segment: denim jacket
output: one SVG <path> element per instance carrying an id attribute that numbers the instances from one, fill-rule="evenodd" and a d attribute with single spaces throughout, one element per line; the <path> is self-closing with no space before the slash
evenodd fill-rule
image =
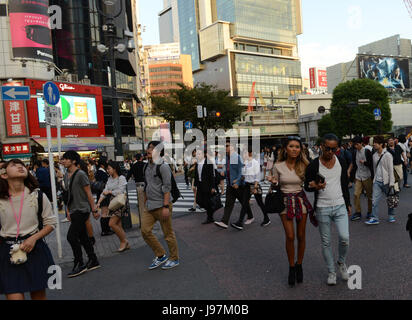
<path id="1" fill-rule="evenodd" d="M 242 173 L 243 163 L 238 153 L 234 152 L 230 157 L 230 164 L 226 163 L 226 167 L 225 170 L 227 170 L 227 165 L 230 165 L 230 181 L 228 181 L 228 177 L 226 177 L 228 186 L 232 186 L 234 184 L 241 186 L 245 183 L 244 182 L 241 178 L 242 178 Z"/>

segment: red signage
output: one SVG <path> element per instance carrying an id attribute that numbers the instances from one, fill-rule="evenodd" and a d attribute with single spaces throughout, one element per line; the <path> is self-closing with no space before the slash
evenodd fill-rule
<path id="1" fill-rule="evenodd" d="M 7 144 L 3 145 L 3 155 L 4 155 L 25 154 L 30 153 L 30 148 L 29 143 L 21 143 L 17 144 Z"/>
<path id="2" fill-rule="evenodd" d="M 24 105 L 24 101 L 4 101 L 4 109 L 6 122 L 7 134 L 8 137 L 23 137 L 28 136 L 26 124 L 25 110 Z"/>
<path id="3" fill-rule="evenodd" d="M 327 88 L 327 74 L 326 70 L 318 70 L 318 87 L 323 88 Z"/>
<path id="4" fill-rule="evenodd" d="M 59 82 L 54 82 L 59 88 L 61 95 L 66 95 L 80 97 L 93 97 L 96 103 L 97 123 L 97 127 L 73 128 L 69 128 L 61 127 L 61 134 L 63 138 L 68 137 L 74 138 L 81 137 L 105 137 L 104 117 L 102 91 L 101 87 Z M 40 138 L 43 137 L 47 137 L 46 128 L 40 125 L 37 99 L 32 99 L 27 102 L 27 110 L 29 127 L 31 136 Z M 25 81 L 25 85 L 30 86 L 32 95 L 42 92 L 45 81 L 27 79 Z M 56 138 L 57 134 L 56 128 L 52 128 L 52 136 Z"/>
<path id="5" fill-rule="evenodd" d="M 315 68 L 311 68 L 309 69 L 310 79 L 310 87 L 311 89 L 316 88 L 316 81 L 315 72 Z"/>

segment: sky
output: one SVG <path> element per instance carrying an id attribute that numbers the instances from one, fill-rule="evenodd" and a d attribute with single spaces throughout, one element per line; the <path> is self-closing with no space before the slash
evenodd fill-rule
<path id="1" fill-rule="evenodd" d="M 299 54 L 302 64 L 302 77 L 309 78 L 308 71 L 310 67 L 327 67 L 342 62 L 352 61 L 358 51 L 358 47 L 399 33 L 402 38 L 412 39 L 412 18 L 409 14 L 403 0 L 302 0 L 303 34 L 298 36 Z M 141 23 L 146 30 L 142 35 L 144 45 L 155 44 L 159 43 L 158 14 L 163 8 L 163 0 L 140 0 L 140 13 Z"/>

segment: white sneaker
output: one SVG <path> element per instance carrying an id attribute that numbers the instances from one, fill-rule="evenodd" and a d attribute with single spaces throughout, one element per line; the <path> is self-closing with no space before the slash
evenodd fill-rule
<path id="1" fill-rule="evenodd" d="M 337 263 L 340 275 L 343 280 L 347 281 L 349 278 L 349 276 L 346 264 L 345 263 L 341 264 L 339 262 Z"/>
<path id="2" fill-rule="evenodd" d="M 337 278 L 336 277 L 336 273 L 329 273 L 328 275 L 327 284 L 331 286 L 334 285 L 336 285 Z"/>
<path id="3" fill-rule="evenodd" d="M 214 223 L 218 226 L 222 228 L 227 229 L 228 227 L 228 225 L 220 221 L 215 221 Z"/>
<path id="4" fill-rule="evenodd" d="M 60 221 L 63 223 L 69 222 L 70 221 L 66 218 Z"/>
<path id="5" fill-rule="evenodd" d="M 255 218 L 251 218 L 253 219 L 247 219 L 245 223 L 243 224 L 248 225 L 249 225 L 254 222 Z"/>

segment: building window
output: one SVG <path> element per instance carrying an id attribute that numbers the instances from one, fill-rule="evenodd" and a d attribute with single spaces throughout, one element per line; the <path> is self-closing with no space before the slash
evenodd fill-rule
<path id="1" fill-rule="evenodd" d="M 0 4 L 0 16 L 7 16 L 7 5 L 5 4 Z"/>

